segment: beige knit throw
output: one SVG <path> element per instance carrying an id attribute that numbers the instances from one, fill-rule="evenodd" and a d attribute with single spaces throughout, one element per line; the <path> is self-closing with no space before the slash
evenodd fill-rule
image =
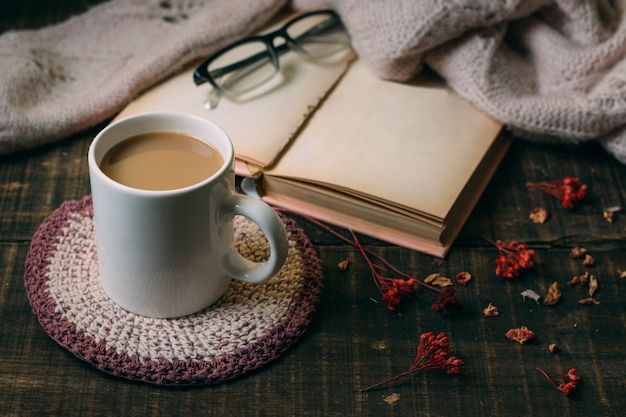
<path id="1" fill-rule="evenodd" d="M 0 35 L 0 154 L 28 148 L 64 137 L 106 120 L 124 107 L 134 96 L 175 72 L 194 59 L 208 55 L 223 45 L 260 29 L 286 4 L 300 11 L 330 7 L 339 11 L 351 35 L 356 51 L 377 76 L 402 81 L 410 79 L 426 64 L 442 75 L 457 92 L 525 138 L 564 143 L 596 140 L 622 162 L 626 164 L 626 20 L 619 0 L 291 0 L 112 0 L 58 25 L 33 31 L 8 32 Z"/>

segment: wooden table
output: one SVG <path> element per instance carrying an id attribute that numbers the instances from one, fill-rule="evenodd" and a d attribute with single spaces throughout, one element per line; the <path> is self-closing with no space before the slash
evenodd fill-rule
<path id="1" fill-rule="evenodd" d="M 323 263 L 325 285 L 317 312 L 305 336 L 281 357 L 266 367 L 221 385 L 189 388 L 167 388 L 110 377 L 78 359 L 55 343 L 41 328 L 27 300 L 24 285 L 24 262 L 33 234 L 45 218 L 63 202 L 89 193 L 86 152 L 100 126 L 55 144 L 0 158 L 0 416 L 172 415 L 295 416 L 399 415 L 448 416 L 626 416 L 626 279 L 619 277 L 618 270 L 626 270 L 626 212 L 617 212 L 612 224 L 603 217 L 603 209 L 612 206 L 626 207 L 626 168 L 594 144 L 576 148 L 539 145 L 517 140 L 468 221 L 445 261 L 363 237 L 364 246 L 386 257 L 402 269 L 421 279 L 435 271 L 452 278 L 459 271 L 470 271 L 474 279 L 465 287 L 457 285 L 457 296 L 465 307 L 460 314 L 439 314 L 429 309 L 434 296 L 423 290 L 396 312 L 389 312 L 381 301 L 365 263 L 356 250 L 302 219 L 295 218 L 315 244 Z M 456 354 L 465 361 L 466 371 L 457 377 L 434 369 L 419 372 L 366 394 L 353 391 L 404 371 L 413 360 L 420 333 L 445 331 Z M 537 251 L 535 268 L 510 281 L 494 275 L 495 249 L 480 236 L 525 242 Z M 591 188 L 583 204 L 574 210 L 563 210 L 556 199 L 525 188 L 525 182 L 566 177 L 577 176 Z M 87 3 L 77 1 L 62 9 L 52 2 L 45 3 L 49 9 L 14 20 L 3 15 L 1 29 L 44 25 L 84 9 Z M 582 378 L 576 391 L 567 397 L 551 386 L 535 367 L 562 372 L 574 367 Z M 599 278 L 598 305 L 578 305 L 587 288 L 567 286 L 568 280 L 587 271 Z M 546 307 L 524 298 L 519 293 L 530 288 L 543 295 L 554 280 L 560 283 L 564 299 L 555 307 Z M 506 331 L 524 325 L 537 333 L 534 340 L 523 345 L 505 338 Z M 569 255 L 574 246 L 585 247 L 597 263 L 589 268 Z M 546 206 L 552 215 L 545 224 L 533 224 L 527 217 L 535 206 Z M 484 318 L 481 310 L 491 302 L 499 308 L 500 316 Z M 338 263 L 348 257 L 352 262 L 347 271 L 339 270 Z M 551 342 L 560 347 L 557 354 L 547 350 Z"/>

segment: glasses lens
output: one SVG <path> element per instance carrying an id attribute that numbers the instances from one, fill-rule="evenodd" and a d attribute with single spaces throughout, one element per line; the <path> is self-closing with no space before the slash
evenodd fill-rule
<path id="1" fill-rule="evenodd" d="M 216 56 L 208 65 L 208 71 L 210 75 L 216 83 L 222 89 L 224 94 L 233 97 L 237 97 L 258 87 L 266 82 L 276 74 L 278 69 L 277 64 L 267 47 L 263 42 L 257 41 L 250 41 L 233 47 Z"/>
<path id="2" fill-rule="evenodd" d="M 295 43 L 298 50 L 305 53 L 313 58 L 323 58 L 331 55 L 350 46 L 350 40 L 340 20 L 336 15 L 323 13 L 325 14 L 316 14 L 305 17 L 294 22 L 286 29 L 288 35 Z"/>

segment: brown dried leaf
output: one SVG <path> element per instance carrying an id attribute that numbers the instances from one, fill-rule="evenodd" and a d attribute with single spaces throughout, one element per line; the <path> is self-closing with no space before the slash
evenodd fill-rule
<path id="1" fill-rule="evenodd" d="M 350 259 L 348 258 L 346 258 L 346 259 L 338 263 L 338 265 L 339 269 L 343 271 L 347 270 L 348 267 L 350 263 Z"/>
<path id="2" fill-rule="evenodd" d="M 585 257 L 582 263 L 585 266 L 591 266 L 595 265 L 595 260 L 589 253 L 585 254 Z"/>
<path id="3" fill-rule="evenodd" d="M 383 398 L 383 401 L 389 405 L 392 406 L 397 402 L 400 400 L 400 395 L 396 393 L 393 393 Z"/>
<path id="4" fill-rule="evenodd" d="M 558 287 L 558 282 L 554 281 L 550 286 L 548 290 L 548 292 L 545 298 L 544 299 L 543 304 L 548 306 L 552 306 L 556 304 L 560 301 L 561 297 L 561 292 Z"/>
<path id="5" fill-rule="evenodd" d="M 547 210 L 543 207 L 535 207 L 531 212 L 529 216 L 529 218 L 533 223 L 537 223 L 542 224 L 546 221 L 547 221 L 549 215 Z"/>
<path id="6" fill-rule="evenodd" d="M 456 281 L 460 284 L 464 286 L 466 286 L 472 278 L 472 275 L 468 272 L 463 271 L 465 272 L 459 272 L 456 276 Z"/>
<path id="7" fill-rule="evenodd" d="M 448 278 L 443 276 L 438 273 L 433 273 L 426 277 L 424 280 L 425 283 L 438 286 L 443 287 L 453 286 L 453 282 Z"/>
<path id="8" fill-rule="evenodd" d="M 598 283 L 597 279 L 594 275 L 590 275 L 589 280 L 589 286 L 588 293 L 590 297 L 594 295 L 594 294 L 598 288 Z"/>
<path id="9" fill-rule="evenodd" d="M 600 304 L 600 302 L 591 297 L 590 297 L 583 299 L 579 300 L 579 304 L 584 305 L 593 304 L 598 305 L 596 304 Z"/>
<path id="10" fill-rule="evenodd" d="M 510 329 L 505 335 L 510 339 L 516 341 L 521 344 L 523 344 L 527 341 L 533 339 L 535 336 L 534 332 L 533 332 L 526 327 L 522 326 L 519 328 Z"/>
<path id="11" fill-rule="evenodd" d="M 567 284 L 568 286 L 572 286 L 576 285 L 580 283 L 580 278 L 579 276 L 575 276 L 570 280 L 569 280 Z"/>
<path id="12" fill-rule="evenodd" d="M 483 309 L 483 315 L 486 317 L 494 317 L 499 315 L 499 311 L 496 306 L 495 306 L 491 303 L 489 303 L 487 307 Z"/>
<path id="13" fill-rule="evenodd" d="M 604 219 L 610 223 L 612 223 L 614 219 L 614 216 L 616 212 L 621 211 L 621 207 L 617 206 L 613 206 L 615 207 L 611 207 L 604 209 L 603 214 Z"/>

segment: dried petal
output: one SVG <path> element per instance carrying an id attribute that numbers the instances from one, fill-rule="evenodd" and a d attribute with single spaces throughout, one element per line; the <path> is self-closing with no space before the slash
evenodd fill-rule
<path id="1" fill-rule="evenodd" d="M 578 276 L 580 284 L 585 285 L 587 285 L 589 282 L 591 276 L 588 272 L 583 273 L 585 274 Z"/>
<path id="2" fill-rule="evenodd" d="M 580 258 L 584 256 L 587 251 L 585 248 L 574 247 L 571 251 L 570 253 L 570 257 L 574 259 Z"/>
<path id="3" fill-rule="evenodd" d="M 338 266 L 340 270 L 344 271 L 348 268 L 350 261 L 349 257 L 348 259 L 347 257 L 346 259 L 338 263 Z"/>
<path id="4" fill-rule="evenodd" d="M 568 286 L 572 286 L 576 285 L 580 283 L 580 278 L 579 276 L 575 276 L 570 280 L 569 280 L 567 284 Z"/>
<path id="5" fill-rule="evenodd" d="M 591 266 L 595 265 L 595 259 L 589 254 L 585 254 L 585 257 L 582 263 L 583 263 L 584 266 Z"/>
<path id="6" fill-rule="evenodd" d="M 549 352 L 553 353 L 557 353 L 559 350 L 558 346 L 554 343 L 552 343 L 548 345 L 548 348 Z"/>
<path id="7" fill-rule="evenodd" d="M 600 302 L 591 297 L 590 297 L 583 299 L 579 300 L 579 304 L 584 305 L 593 304 L 598 305 L 596 304 L 600 304 Z"/>
<path id="8" fill-rule="evenodd" d="M 537 223 L 542 224 L 548 219 L 548 211 L 543 207 L 535 207 L 531 212 L 529 216 L 529 218 L 533 223 Z"/>
<path id="9" fill-rule="evenodd" d="M 598 284 L 597 279 L 594 275 L 590 275 L 589 280 L 589 288 L 588 293 L 590 297 L 593 296 L 598 287 Z"/>
<path id="10" fill-rule="evenodd" d="M 400 395 L 396 393 L 393 393 L 383 398 L 383 401 L 389 405 L 392 406 L 398 401 L 400 400 Z"/>
<path id="11" fill-rule="evenodd" d="M 543 304 L 548 306 L 552 306 L 556 304 L 560 301 L 561 297 L 561 292 L 558 287 L 558 282 L 554 281 L 550 286 L 548 290 L 548 292 L 545 298 L 544 299 Z"/>
<path id="12" fill-rule="evenodd" d="M 618 276 L 621 278 L 626 278 L 626 270 L 617 269 Z"/>
<path id="13" fill-rule="evenodd" d="M 468 272 L 461 272 L 456 275 L 456 279 L 458 283 L 464 286 L 465 286 L 468 284 L 472 277 L 470 273 Z"/>
<path id="14" fill-rule="evenodd" d="M 535 368 L 542 373 L 545 378 L 549 381 L 552 386 L 565 395 L 571 394 L 577 387 L 577 385 L 581 378 L 579 375 L 576 375 L 576 368 L 571 368 L 566 374 L 560 373 L 549 373 L 541 368 Z M 559 380 L 555 381 L 549 374 L 559 377 Z"/>
<path id="15" fill-rule="evenodd" d="M 438 273 L 433 273 L 426 277 L 424 280 L 425 283 L 438 286 L 443 287 L 453 286 L 453 282 L 448 278 L 443 276 Z"/>
<path id="16" fill-rule="evenodd" d="M 521 344 L 523 344 L 527 341 L 533 339 L 535 336 L 534 332 L 533 332 L 526 327 L 522 326 L 519 328 L 510 329 L 505 335 L 510 339 L 516 341 Z"/>
<path id="17" fill-rule="evenodd" d="M 621 210 L 621 207 L 617 206 L 615 206 L 604 209 L 603 214 L 604 219 L 608 221 L 610 223 L 612 223 L 614 219 L 614 214 Z"/>
<path id="18" fill-rule="evenodd" d="M 534 291 L 530 289 L 526 289 L 528 290 L 525 290 L 520 293 L 521 295 L 524 299 L 529 298 L 533 300 L 538 303 L 539 303 L 540 297 L 540 295 Z"/>
<path id="19" fill-rule="evenodd" d="M 483 309 L 483 315 L 486 317 L 494 317 L 499 315 L 499 311 L 496 306 L 495 306 L 491 303 L 489 303 L 487 307 Z"/>
<path id="20" fill-rule="evenodd" d="M 589 272 L 585 272 L 585 273 L 581 275 L 575 276 L 568 282 L 568 285 L 572 286 L 577 284 L 586 285 L 588 284 L 590 279 L 591 274 L 590 276 Z"/>

